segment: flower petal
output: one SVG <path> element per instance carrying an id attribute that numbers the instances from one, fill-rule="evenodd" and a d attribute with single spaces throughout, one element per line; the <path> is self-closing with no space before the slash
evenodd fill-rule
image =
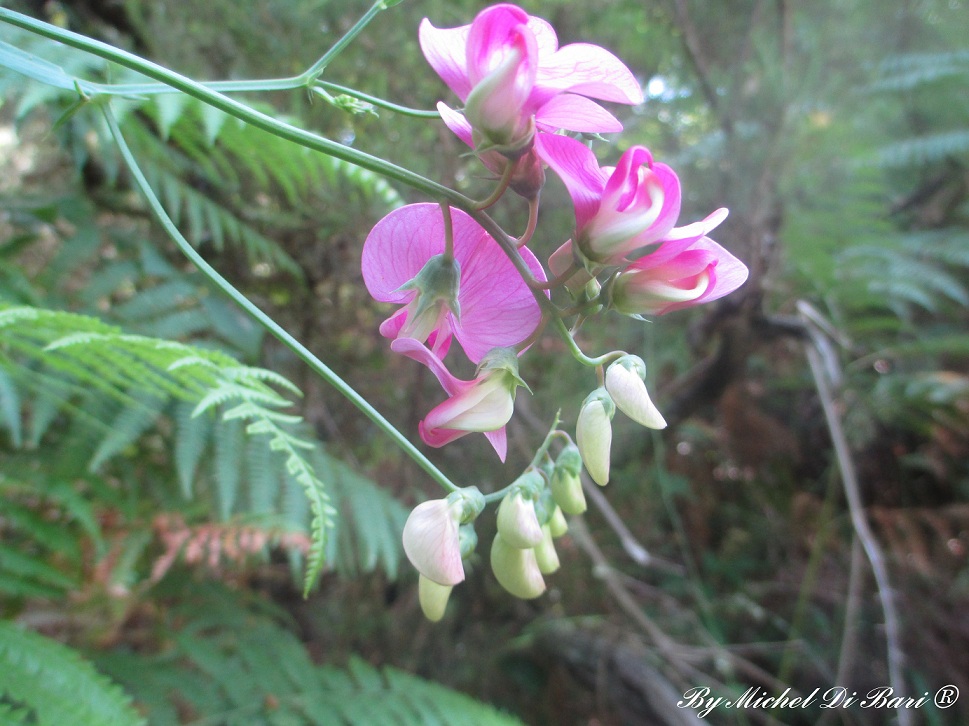
<path id="1" fill-rule="evenodd" d="M 613 54 L 602 47 L 586 43 L 576 43 L 563 46 L 550 57 L 541 57 L 536 84 L 537 90 L 569 91 L 602 100 L 634 105 L 644 101 L 641 85 L 628 68 Z"/>
<path id="2" fill-rule="evenodd" d="M 479 228 L 480 234 L 473 243 L 455 244 L 455 258 L 462 270 L 460 292 L 461 316 L 453 325 L 454 334 L 470 359 L 477 364 L 489 350 L 498 347 L 510 347 L 520 342 L 533 332 L 541 318 L 541 311 L 532 293 L 509 259 L 494 240 Z M 522 247 L 519 252 L 534 276 L 544 281 L 546 277 L 541 265 L 530 250 Z M 456 210 L 452 210 L 455 229 L 465 214 Z"/>
<path id="3" fill-rule="evenodd" d="M 663 237 L 658 248 L 640 259 L 644 260 L 649 259 L 652 264 L 659 264 L 672 258 L 692 246 L 726 219 L 729 211 L 725 208 L 719 208 L 702 220 L 669 230 Z"/>
<path id="4" fill-rule="evenodd" d="M 419 40 L 421 48 L 427 61 L 455 94 L 464 102 L 472 86 L 468 77 L 466 65 L 467 61 L 467 41 L 471 26 L 467 25 L 455 28 L 441 29 L 434 27 L 426 17 L 421 23 L 419 29 Z"/>
<path id="5" fill-rule="evenodd" d="M 720 298 L 732 292 L 741 286 L 748 278 L 749 270 L 741 261 L 712 239 L 705 237 L 696 243 L 692 249 L 701 249 L 710 252 L 716 256 L 716 262 L 711 272 L 711 283 L 706 292 L 697 299 L 694 304 L 709 302 Z"/>
<path id="6" fill-rule="evenodd" d="M 437 109 L 447 127 L 460 139 L 468 146 L 474 148 L 472 127 L 470 123 L 462 113 L 452 109 L 442 102 L 437 103 Z"/>
<path id="7" fill-rule="evenodd" d="M 564 127 L 572 131 L 594 133 L 614 133 L 622 131 L 622 124 L 610 113 L 596 103 L 582 96 L 569 93 L 562 93 L 551 98 L 538 109 L 535 114 L 536 125 L 539 129 L 551 132 Z"/>
<path id="8" fill-rule="evenodd" d="M 472 382 L 464 381 L 453 376 L 440 359 L 419 341 L 411 338 L 398 338 L 391 343 L 391 350 L 395 352 L 406 356 L 423 364 L 429 368 L 449 396 L 459 395 L 472 385 Z"/>
<path id="9" fill-rule="evenodd" d="M 598 209 L 606 180 L 592 151 L 579 142 L 568 137 L 548 134 L 537 134 L 535 138 L 535 147 L 538 154 L 561 178 L 571 196 L 575 210 L 577 230 L 581 230 L 594 215 Z"/>
<path id="10" fill-rule="evenodd" d="M 404 551 L 412 565 L 425 577 L 441 585 L 456 585 L 465 579 L 465 575 L 460 550 L 458 524 L 451 504 L 445 499 L 422 502 L 411 512 L 404 526 L 402 538 Z"/>

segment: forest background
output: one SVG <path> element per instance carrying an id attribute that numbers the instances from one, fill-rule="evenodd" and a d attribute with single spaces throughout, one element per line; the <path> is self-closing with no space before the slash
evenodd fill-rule
<path id="1" fill-rule="evenodd" d="M 542 598 L 524 603 L 507 597 L 481 565 L 454 594 L 443 622 L 427 624 L 417 603 L 416 577 L 401 554 L 400 531 L 411 506 L 436 495 L 428 478 L 371 424 L 201 277 L 148 215 L 97 112 L 75 92 L 17 74 L 13 46 L 88 81 L 115 79 L 104 61 L 0 22 L 0 311 L 0 718 L 5 723 L 66 723 L 57 714 L 89 713 L 91 723 L 214 724 L 385 723 L 692 724 L 677 702 L 691 685 L 733 698 L 754 685 L 773 695 L 842 686 L 860 693 L 889 683 L 926 704 L 905 714 L 883 709 L 714 711 L 711 723 L 959 724 L 969 718 L 969 86 L 969 11 L 963 0 L 725 0 L 548 0 L 520 4 L 555 25 L 561 42 L 590 41 L 616 52 L 642 81 L 648 101 L 637 109 L 615 109 L 626 129 L 603 156 L 639 143 L 676 169 L 684 186 L 684 219 L 727 205 L 732 213 L 714 236 L 751 268 L 741 290 L 714 305 L 645 323 L 615 316 L 581 334 L 590 348 L 621 347 L 646 359 L 654 398 L 671 425 L 661 433 L 616 425 L 612 481 L 558 546 L 563 566 Z M 124 134 L 171 217 L 206 259 L 408 433 L 437 399 L 436 381 L 412 361 L 393 359 L 376 329 L 384 314 L 361 285 L 360 249 L 372 224 L 397 205 L 428 199 L 398 184 L 220 116 L 183 95 L 116 100 Z M 130 50 L 195 79 L 275 78 L 299 74 L 368 10 L 364 2 L 300 0 L 188 3 L 171 0 L 11 2 L 6 7 Z M 244 96 L 255 107 L 473 195 L 486 193 L 489 181 L 443 124 L 349 101 L 331 87 L 330 98 L 285 90 Z M 381 13 L 327 68 L 322 80 L 428 110 L 448 93 L 421 55 L 416 30 L 423 16 L 441 28 L 467 24 L 484 4 L 462 0 L 408 0 Z M 544 337 L 522 365 L 535 396 L 519 395 L 505 466 L 473 436 L 428 454 L 441 468 L 485 490 L 501 487 L 525 466 L 557 409 L 574 424 L 583 374 L 552 335 Z M 322 578 L 302 597 L 312 509 L 299 474 L 265 437 L 315 444 L 294 454 L 314 466 L 334 512 Z M 573 221 L 565 189 L 550 175 L 542 206 L 543 237 L 532 244 L 541 260 L 570 235 Z M 245 423 L 290 400 L 284 432 L 247 433 Z M 937 708 L 931 696 L 950 683 L 965 696 L 951 708 Z M 499 213 L 508 229 L 524 228 L 526 210 L 510 205 Z M 172 361 L 194 350 L 209 363 L 166 371 Z M 159 338 L 192 348 L 145 348 Z M 300 397 L 265 369 L 294 382 Z"/>

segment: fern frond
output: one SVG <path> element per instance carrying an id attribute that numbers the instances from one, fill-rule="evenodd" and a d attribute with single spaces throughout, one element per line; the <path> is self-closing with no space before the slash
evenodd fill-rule
<path id="1" fill-rule="evenodd" d="M 131 706 L 131 700 L 121 689 L 99 673 L 76 652 L 59 643 L 21 629 L 10 623 L 0 621 L 0 690 L 6 703 L 15 704 L 18 713 L 29 712 L 29 718 L 22 721 L 40 726 L 61 726 L 65 724 L 84 724 L 88 726 L 133 726 L 145 724 L 145 719 Z"/>
<path id="2" fill-rule="evenodd" d="M 212 726 L 265 723 L 328 726 L 335 724 L 380 724 L 470 726 L 521 726 L 518 720 L 492 707 L 453 690 L 390 667 L 377 668 L 353 656 L 345 668 L 314 665 L 302 644 L 290 631 L 265 616 L 241 613 L 238 604 L 218 611 L 223 620 L 214 622 L 204 613 L 215 604 L 193 603 L 196 620 L 174 635 L 174 653 L 167 657 L 146 659 L 116 655 L 101 659 L 104 668 L 130 688 L 138 701 L 151 708 L 154 723 L 165 726 L 178 724 L 170 705 L 176 693 L 183 708 L 191 709 L 198 721 Z"/>
<path id="3" fill-rule="evenodd" d="M 957 129 L 903 140 L 883 147 L 876 157 L 876 163 L 885 168 L 894 168 L 910 166 L 922 166 L 941 161 L 951 156 L 966 155 L 969 151 L 969 130 Z"/>
<path id="4" fill-rule="evenodd" d="M 271 451 L 279 453 L 287 475 L 301 486 L 310 504 L 312 545 L 309 551 L 305 586 L 308 590 L 324 567 L 327 531 L 332 527 L 335 510 L 329 503 L 325 487 L 309 458 L 317 445 L 304 437 L 300 418 L 277 410 L 291 405 L 272 385 L 298 393 L 294 386 L 276 373 L 244 367 L 223 352 L 128 334 L 95 319 L 70 313 L 0 306 L 0 370 L 18 363 L 3 353 L 9 347 L 38 367 L 52 367 L 79 396 L 93 389 L 110 392 L 124 407 L 114 413 L 114 424 L 96 448 L 90 467 L 98 467 L 138 439 L 171 400 L 195 402 L 191 417 L 200 417 L 209 409 L 220 408 L 223 412 L 221 425 L 215 428 L 214 472 L 220 515 L 227 519 L 238 501 L 244 458 L 243 436 L 252 435 Z M 182 433 L 176 440 L 177 470 L 183 493 L 190 494 L 204 445 L 197 441 L 189 442 Z M 178 422 L 185 424 L 185 409 L 181 407 Z M 103 411 L 95 418 L 106 419 Z"/>

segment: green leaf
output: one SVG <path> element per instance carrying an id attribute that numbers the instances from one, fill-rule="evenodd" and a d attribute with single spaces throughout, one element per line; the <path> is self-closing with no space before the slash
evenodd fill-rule
<path id="1" fill-rule="evenodd" d="M 47 726 L 61 726 L 67 724 L 83 724 L 87 726 L 141 726 L 147 722 L 133 707 L 129 697 L 74 651 L 61 644 L 0 620 L 0 690 L 8 703 L 17 703 L 17 709 L 29 711 L 30 719 L 23 722 Z"/>

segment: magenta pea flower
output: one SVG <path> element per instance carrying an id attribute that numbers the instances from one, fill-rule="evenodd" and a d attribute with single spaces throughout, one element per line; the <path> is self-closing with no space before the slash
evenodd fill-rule
<path id="1" fill-rule="evenodd" d="M 686 249 L 669 256 L 660 248 L 655 255 L 648 255 L 635 261 L 615 278 L 611 284 L 608 295 L 611 307 L 621 313 L 631 315 L 657 315 L 715 300 L 735 290 L 747 280 L 748 270 L 744 264 L 716 242 L 707 237 L 702 237 Z"/>
<path id="2" fill-rule="evenodd" d="M 624 152 L 615 168 L 600 167 L 592 151 L 581 143 L 568 137 L 542 134 L 535 139 L 536 152 L 562 178 L 573 201 L 576 220 L 575 244 L 584 257 L 593 263 L 603 265 L 619 265 L 628 262 L 632 253 L 665 240 L 673 229 L 680 211 L 681 196 L 679 180 L 669 165 L 654 162 L 650 153 L 645 147 L 635 146 Z"/>
<path id="3" fill-rule="evenodd" d="M 475 134 L 475 144 L 480 150 L 493 147 L 513 157 L 527 148 L 536 129 L 551 131 L 562 129 L 584 132 L 615 132 L 623 129 L 618 120 L 590 98 L 626 104 L 639 104 L 643 99 L 641 87 L 627 67 L 611 53 L 596 45 L 579 43 L 559 47 L 554 29 L 544 20 L 531 16 L 515 5 L 499 4 L 483 10 L 470 25 L 446 29 L 435 28 L 426 18 L 420 25 L 419 38 L 422 49 L 430 65 L 465 104 L 465 115 Z"/>
<path id="4" fill-rule="evenodd" d="M 381 334 L 389 338 L 411 338 L 428 343 L 436 356 L 443 359 L 454 336 L 473 363 L 479 363 L 490 349 L 514 346 L 529 336 L 540 322 L 541 311 L 531 291 L 501 248 L 471 217 L 457 209 L 450 209 L 453 232 L 453 260 L 445 258 L 445 228 L 442 209 L 438 204 L 413 204 L 393 211 L 376 224 L 365 242 L 362 257 L 362 273 L 367 289 L 376 300 L 404 305 L 380 325 Z M 534 276 L 544 281 L 545 275 L 540 264 L 528 248 L 518 250 Z"/>
<path id="5" fill-rule="evenodd" d="M 423 441 L 432 447 L 439 448 L 472 432 L 483 432 L 503 462 L 507 452 L 507 437 L 505 426 L 513 414 L 516 388 L 525 384 L 518 375 L 517 355 L 509 348 L 495 348 L 482 359 L 475 378 L 469 381 L 459 379 L 451 374 L 437 356 L 418 341 L 407 338 L 399 338 L 391 343 L 391 349 L 426 365 L 437 378 L 448 395 L 448 400 L 433 408 L 420 423 L 419 432 Z"/>

